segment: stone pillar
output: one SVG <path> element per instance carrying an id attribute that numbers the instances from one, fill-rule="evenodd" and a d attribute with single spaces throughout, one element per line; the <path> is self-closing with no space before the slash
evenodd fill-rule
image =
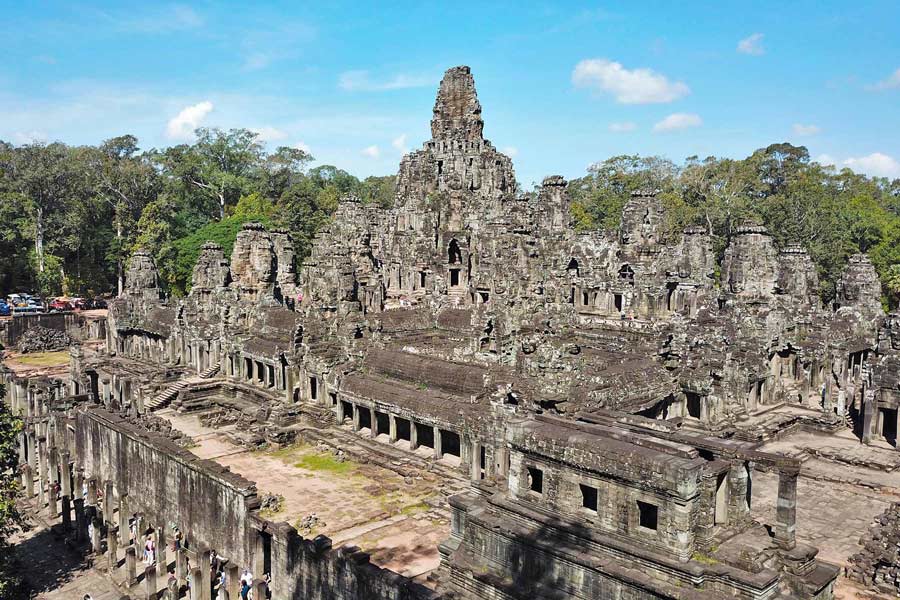
<path id="1" fill-rule="evenodd" d="M 38 441 L 38 457 L 39 503 L 39 507 L 42 509 L 47 500 L 46 496 L 48 487 L 47 471 L 46 442 L 45 438 L 40 438 Z"/>
<path id="2" fill-rule="evenodd" d="M 19 462 L 23 463 L 27 462 L 27 437 L 24 432 L 20 432 L 18 437 L 19 445 Z"/>
<path id="3" fill-rule="evenodd" d="M 776 524 L 774 533 L 775 541 L 782 549 L 789 550 L 794 548 L 796 541 L 795 537 L 797 492 L 797 482 L 799 474 L 799 466 L 782 466 L 779 470 L 778 494 L 776 508 Z"/>
<path id="4" fill-rule="evenodd" d="M 34 498 L 34 475 L 32 465 L 25 463 L 22 468 L 22 474 L 23 488 L 28 499 Z"/>
<path id="5" fill-rule="evenodd" d="M 390 442 L 393 443 L 398 440 L 398 434 L 397 429 L 396 418 L 393 414 L 389 414 L 389 432 Z M 900 411 L 897 412 L 900 414 Z"/>
<path id="6" fill-rule="evenodd" d="M 131 535 L 129 521 L 127 494 L 120 493 L 119 497 L 118 512 L 118 526 L 120 542 L 123 547 L 130 545 Z"/>
<path id="7" fill-rule="evenodd" d="M 82 469 L 78 468 L 75 472 L 74 482 L 75 484 L 75 489 L 73 490 L 73 494 L 75 499 L 84 499 L 84 475 Z"/>
<path id="8" fill-rule="evenodd" d="M 110 572 L 117 569 L 118 565 L 117 553 L 118 551 L 118 532 L 116 528 L 110 527 L 107 532 L 107 551 L 108 569 Z"/>
<path id="9" fill-rule="evenodd" d="M 61 501 L 61 520 L 64 531 L 68 532 L 71 527 L 71 501 L 69 496 L 62 496 Z"/>
<path id="10" fill-rule="evenodd" d="M 70 456 L 68 451 L 61 451 L 60 454 L 59 460 L 61 472 L 61 492 L 63 496 L 72 497 L 72 466 L 70 460 Z"/>
<path id="11" fill-rule="evenodd" d="M 200 548 L 198 554 L 198 563 L 197 567 L 200 572 L 201 584 L 199 600 L 211 600 L 211 590 L 212 586 L 210 569 L 211 559 L 211 555 L 210 548 L 204 544 Z"/>
<path id="12" fill-rule="evenodd" d="M 51 483 L 48 484 L 48 497 L 47 514 L 51 520 L 56 518 L 59 514 L 58 499 L 57 501 L 59 488 L 57 483 Z"/>
<path id="13" fill-rule="evenodd" d="M 49 472 L 48 474 L 50 483 L 59 483 L 59 456 L 57 448 L 51 446 L 48 453 L 49 467 Z"/>
<path id="14" fill-rule="evenodd" d="M 102 551 L 101 540 L 102 522 L 99 517 L 93 516 L 91 519 L 91 539 L 90 539 L 92 551 L 95 555 L 100 555 Z"/>
<path id="15" fill-rule="evenodd" d="M 265 545 L 262 532 L 257 530 L 255 533 L 256 535 L 254 543 L 253 562 L 253 573 L 254 577 L 262 577 L 265 566 Z"/>
<path id="16" fill-rule="evenodd" d="M 144 574 L 144 583 L 146 599 L 149 600 L 157 600 L 157 573 L 155 564 L 151 563 L 145 567 Z"/>
<path id="17" fill-rule="evenodd" d="M 339 401 L 336 407 L 337 421 L 338 425 L 342 425 L 345 419 L 344 408 L 343 402 Z"/>
<path id="18" fill-rule="evenodd" d="M 203 587 L 201 569 L 197 567 L 195 567 L 190 570 L 190 600 L 204 600 L 204 596 L 202 594 L 202 589 Z M 207 599 L 209 594 L 207 589 Z"/>
<path id="19" fill-rule="evenodd" d="M 353 414 L 352 412 L 353 430 L 355 432 L 360 430 L 360 418 L 359 409 L 358 405 L 354 404 L 352 406 Z"/>
<path id="20" fill-rule="evenodd" d="M 227 592 L 229 600 L 237 600 L 240 596 L 240 570 L 238 566 L 234 564 L 228 564 L 225 569 L 225 588 Z"/>
<path id="21" fill-rule="evenodd" d="M 84 505 L 84 499 L 79 498 L 74 500 L 75 522 L 75 539 L 79 541 L 83 540 L 86 534 L 86 523 Z"/>
<path id="22" fill-rule="evenodd" d="M 127 587 L 130 587 L 134 585 L 136 580 L 136 550 L 134 546 L 129 546 L 125 551 L 125 582 Z"/>
<path id="23" fill-rule="evenodd" d="M 441 444 L 442 435 L 441 431 L 436 425 L 433 429 L 434 457 L 437 460 L 442 458 L 442 442 Z"/>
<path id="24" fill-rule="evenodd" d="M 98 502 L 98 481 L 96 477 L 90 477 L 87 481 L 87 496 L 86 505 L 93 506 L 97 506 Z"/>
<path id="25" fill-rule="evenodd" d="M 415 422 L 410 419 L 410 450 L 414 451 L 419 447 L 418 440 L 418 436 L 417 434 L 418 426 Z"/>
<path id="26" fill-rule="evenodd" d="M 179 587 L 185 585 L 188 579 L 186 556 L 184 548 L 177 548 L 175 555 L 175 574 Z"/>
<path id="27" fill-rule="evenodd" d="M 167 580 L 166 595 L 167 593 L 166 600 L 176 600 L 180 597 L 179 590 L 179 585 L 176 579 L 172 578 L 168 578 Z"/>
<path id="28" fill-rule="evenodd" d="M 255 599 L 259 598 L 264 600 L 266 597 L 267 586 L 265 581 L 261 579 L 255 579 L 252 588 L 253 598 Z"/>
<path id="29" fill-rule="evenodd" d="M 102 515 L 103 521 L 111 526 L 114 524 L 113 519 L 113 503 L 114 489 L 112 480 L 105 481 L 104 490 L 104 495 L 102 503 Z"/>
<path id="30" fill-rule="evenodd" d="M 166 545 L 165 526 L 160 526 L 155 528 L 156 534 L 156 557 L 157 571 L 161 574 L 165 574 L 167 571 L 167 560 Z"/>
<path id="31" fill-rule="evenodd" d="M 732 462 L 728 475 L 729 497 L 729 507 L 728 522 L 740 522 L 746 518 L 750 510 L 748 494 L 749 486 L 749 481 L 748 466 L 746 462 L 739 460 Z"/>

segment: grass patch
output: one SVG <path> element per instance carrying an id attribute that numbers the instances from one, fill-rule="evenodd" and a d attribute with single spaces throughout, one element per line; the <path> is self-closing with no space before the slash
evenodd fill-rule
<path id="1" fill-rule="evenodd" d="M 354 464 L 348 461 L 338 461 L 334 456 L 327 454 L 310 454 L 301 457 L 295 464 L 296 467 L 311 471 L 332 473 L 333 474 L 348 474 L 354 471 L 356 467 Z"/>
<path id="2" fill-rule="evenodd" d="M 710 565 L 718 564 L 720 562 L 710 555 L 699 552 L 694 552 L 691 558 L 695 561 L 703 564 Z"/>
<path id="3" fill-rule="evenodd" d="M 67 350 L 61 351 L 37 353 L 30 353 L 17 356 L 11 361 L 29 366 L 39 366 L 43 367 L 58 366 L 63 366 L 68 364 L 71 356 Z"/>
<path id="4" fill-rule="evenodd" d="M 405 516 L 411 516 L 429 510 L 431 507 L 425 501 L 420 501 L 420 502 L 403 507 L 400 511 L 401 514 Z"/>

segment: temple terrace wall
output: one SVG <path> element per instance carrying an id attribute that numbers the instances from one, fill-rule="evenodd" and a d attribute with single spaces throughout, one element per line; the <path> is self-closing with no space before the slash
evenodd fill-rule
<path id="1" fill-rule="evenodd" d="M 256 574 L 271 573 L 271 597 L 286 600 L 438 600 L 439 594 L 398 574 L 370 563 L 368 554 L 355 547 L 332 548 L 332 541 L 324 535 L 306 540 L 288 523 L 273 523 L 259 517 L 255 484 L 213 462 L 199 458 L 164 437 L 134 425 L 117 415 L 95 406 L 80 406 L 69 424 L 74 426 L 75 466 L 83 471 L 88 493 L 86 502 L 90 503 L 92 489 L 104 489 L 114 493 L 115 499 L 104 499 L 104 505 L 118 505 L 120 529 L 132 515 L 138 515 L 142 522 L 166 529 L 165 534 L 170 535 L 172 524 L 182 531 L 193 562 L 213 548 L 237 568 L 250 567 Z M 110 509 L 106 520 L 112 521 Z"/>

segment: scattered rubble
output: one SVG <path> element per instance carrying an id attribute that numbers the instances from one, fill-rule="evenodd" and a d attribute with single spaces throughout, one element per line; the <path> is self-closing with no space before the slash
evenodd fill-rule
<path id="1" fill-rule="evenodd" d="M 876 518 L 876 522 L 870 528 L 868 533 L 859 540 L 864 550 L 848 558 L 851 566 L 847 568 L 847 576 L 854 581 L 865 586 L 874 591 L 895 596 L 900 595 L 900 503 L 894 503 L 883 513 Z"/>
<path id="2" fill-rule="evenodd" d="M 23 354 L 56 351 L 66 348 L 72 344 L 72 340 L 65 331 L 51 329 L 37 325 L 32 325 L 23 334 L 18 342 L 17 348 L 19 352 Z"/>

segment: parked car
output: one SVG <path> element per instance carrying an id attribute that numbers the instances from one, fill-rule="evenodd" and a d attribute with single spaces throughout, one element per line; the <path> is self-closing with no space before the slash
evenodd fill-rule
<path id="1" fill-rule="evenodd" d="M 55 298 L 49 305 L 49 312 L 58 312 L 71 311 L 74 307 L 70 301 L 64 298 Z"/>
<path id="2" fill-rule="evenodd" d="M 12 313 L 12 309 L 10 305 L 4 300 L 0 298 L 0 316 L 10 316 Z"/>

